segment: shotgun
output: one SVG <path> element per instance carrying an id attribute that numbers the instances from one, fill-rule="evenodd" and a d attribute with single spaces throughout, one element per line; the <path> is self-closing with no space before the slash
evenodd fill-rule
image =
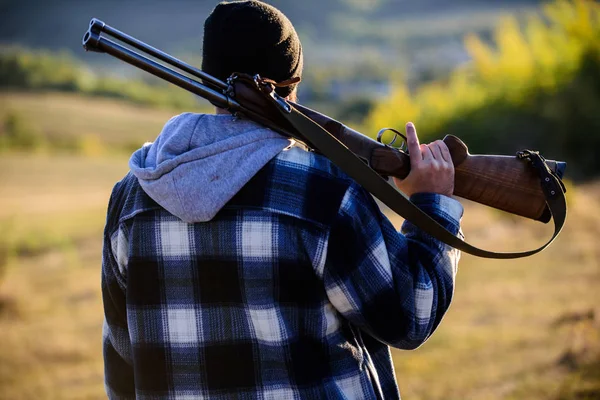
<path id="1" fill-rule="evenodd" d="M 202 71 L 132 37 L 94 18 L 84 35 L 82 43 L 86 51 L 106 53 L 178 86 L 208 100 L 215 105 L 262 124 L 278 132 L 306 143 L 306 139 L 289 129 L 271 114 L 263 112 L 270 106 L 259 101 L 247 91 L 245 86 L 219 80 Z M 518 157 L 498 155 L 471 155 L 466 145 L 457 137 L 448 134 L 443 140 L 449 148 L 455 168 L 455 195 L 479 203 L 514 214 L 546 223 L 551 219 L 552 215 L 546 201 L 543 184 L 537 171 Z M 380 175 L 386 177 L 405 178 L 410 171 L 410 156 L 400 149 L 389 146 L 360 133 L 329 117 L 299 104 L 291 103 L 294 107 L 326 130 Z M 549 172 L 560 181 L 566 168 L 566 162 L 544 160 Z M 136 52 L 123 44 L 145 53 L 154 59 Z M 103 33 L 123 43 L 119 43 L 105 37 Z M 289 107 L 283 100 L 282 107 Z M 160 64 L 155 59 L 169 65 Z"/>

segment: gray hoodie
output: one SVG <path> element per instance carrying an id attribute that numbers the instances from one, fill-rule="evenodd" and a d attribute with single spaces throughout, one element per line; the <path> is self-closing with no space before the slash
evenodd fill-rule
<path id="1" fill-rule="evenodd" d="M 188 223 L 208 221 L 266 164 L 285 148 L 291 145 L 290 140 L 252 121 L 237 119 L 230 115 L 217 115 L 185 113 L 174 117 L 168 121 L 154 143 L 148 143 L 134 153 L 129 162 L 130 169 L 137 178 L 145 192 L 155 201 L 169 212 Z"/>

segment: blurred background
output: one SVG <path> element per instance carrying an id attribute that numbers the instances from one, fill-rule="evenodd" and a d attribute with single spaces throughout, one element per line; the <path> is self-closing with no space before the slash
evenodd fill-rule
<path id="1" fill-rule="evenodd" d="M 453 305 L 435 335 L 417 351 L 394 351 L 396 371 L 404 399 L 600 399 L 600 182 L 600 26 L 600 4 L 591 1 L 483 0 L 422 0 L 418 2 L 382 0 L 272 0 L 296 25 L 306 53 L 305 74 L 299 93 L 300 101 L 371 135 L 386 125 L 402 129 L 406 121 L 414 121 L 424 142 L 452 133 L 463 139 L 474 153 L 512 154 L 524 148 L 540 149 L 547 158 L 567 161 L 570 213 L 566 228 L 554 245 L 539 255 L 518 261 L 490 261 L 463 255 Z M 84 53 L 79 42 L 93 16 L 199 67 L 203 20 L 217 2 L 184 0 L 76 1 L 0 0 L 0 399 L 92 399 L 104 397 L 101 345 L 102 308 L 100 290 L 101 241 L 106 207 L 112 186 L 127 172 L 128 155 L 146 141 L 153 141 L 168 118 L 183 111 L 209 112 L 209 104 L 106 55 Z M 465 202 L 464 232 L 473 243 L 497 251 L 525 250 L 541 244 L 552 234 L 550 227 Z M 398 226 L 402 221 L 389 215 Z"/>

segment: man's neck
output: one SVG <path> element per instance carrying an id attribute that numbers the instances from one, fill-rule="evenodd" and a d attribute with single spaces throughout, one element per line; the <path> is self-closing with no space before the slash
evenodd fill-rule
<path id="1" fill-rule="evenodd" d="M 220 115 L 225 115 L 232 114 L 227 110 L 219 107 L 215 107 L 215 114 Z M 284 99 L 286 100 L 294 102 L 297 102 L 296 91 L 293 92 L 287 97 Z"/>

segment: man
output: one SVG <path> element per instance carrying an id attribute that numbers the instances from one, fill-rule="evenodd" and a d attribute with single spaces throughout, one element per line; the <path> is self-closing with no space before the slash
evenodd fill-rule
<path id="1" fill-rule="evenodd" d="M 460 253 L 420 231 L 407 221 L 398 233 L 367 192 L 324 157 L 292 145 L 291 141 L 257 124 L 218 110 L 216 115 L 184 114 L 170 119 L 154 143 L 143 146 L 130 159 L 131 172 L 115 186 L 109 205 L 104 244 L 102 286 L 105 312 L 104 341 L 106 388 L 109 398 L 312 399 L 387 399 L 400 398 L 389 348 L 415 349 L 431 335 L 449 306 Z M 222 79 L 236 70 L 282 81 L 300 77 L 303 63 L 301 46 L 293 26 L 280 11 L 257 0 L 219 4 L 205 22 L 203 70 Z M 421 208 L 456 235 L 463 208 L 450 196 L 453 190 L 453 168 L 448 151 L 442 141 L 420 146 L 413 124 L 406 125 L 413 170 L 404 181 L 395 183 Z M 277 89 L 282 96 L 295 99 L 295 85 Z"/>

